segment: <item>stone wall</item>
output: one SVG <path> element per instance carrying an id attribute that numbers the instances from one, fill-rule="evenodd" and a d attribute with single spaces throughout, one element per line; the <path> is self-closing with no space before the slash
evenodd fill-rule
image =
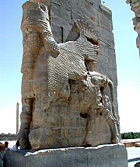
<path id="1" fill-rule="evenodd" d="M 131 10 L 135 13 L 135 17 L 133 19 L 134 29 L 138 34 L 138 38 L 137 36 L 136 43 L 137 47 L 139 50 L 139 56 L 140 54 L 140 1 L 138 0 L 127 0 L 127 3 L 130 4 L 131 8 Z"/>

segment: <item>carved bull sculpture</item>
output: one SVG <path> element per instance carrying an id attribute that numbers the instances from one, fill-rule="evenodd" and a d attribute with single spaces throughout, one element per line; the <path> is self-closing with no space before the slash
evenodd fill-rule
<path id="1" fill-rule="evenodd" d="M 119 137 L 118 122 L 113 105 L 113 84 L 108 78 L 96 72 L 92 72 L 97 61 L 99 48 L 97 40 L 93 31 L 89 29 L 79 20 L 76 21 L 76 27 L 79 33 L 79 38 L 76 40 L 58 44 L 54 40 L 49 22 L 48 9 L 43 3 L 37 2 L 26 2 L 23 6 L 24 13 L 22 22 L 23 40 L 24 51 L 22 69 L 23 76 L 22 81 L 22 100 L 21 127 L 18 135 L 18 139 L 20 142 L 21 148 L 30 148 L 34 149 L 47 148 L 88 145 L 93 146 L 105 143 L 115 143 L 119 142 Z M 95 131 L 96 118 L 103 117 L 98 119 L 103 119 L 107 130 L 103 129 L 103 133 L 99 132 L 100 136 L 103 138 L 105 131 L 111 135 L 97 142 Z M 104 92 L 109 85 L 109 93 Z M 96 127 L 96 131 L 98 134 L 98 130 Z"/>

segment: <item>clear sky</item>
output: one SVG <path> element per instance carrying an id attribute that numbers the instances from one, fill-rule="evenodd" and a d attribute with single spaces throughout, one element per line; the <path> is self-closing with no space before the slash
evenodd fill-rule
<path id="1" fill-rule="evenodd" d="M 133 132 L 140 131 L 139 121 L 140 117 L 140 62 L 138 50 L 136 47 L 136 37 L 137 35 L 135 31 L 134 33 L 132 19 L 135 15 L 130 11 L 130 7 L 122 0 L 104 0 L 106 4 L 112 11 L 113 15 L 114 32 L 116 55 L 117 61 L 118 83 L 118 99 L 120 119 L 121 127 L 122 132 L 134 131 Z M 21 107 L 21 80 L 22 76 L 20 70 L 21 70 L 22 54 L 23 51 L 22 46 L 22 34 L 20 29 L 20 25 L 22 16 L 22 5 L 26 0 L 1 0 L 0 3 L 0 133 L 15 133 L 16 125 L 15 126 L 16 112 L 16 103 L 19 102 Z"/>

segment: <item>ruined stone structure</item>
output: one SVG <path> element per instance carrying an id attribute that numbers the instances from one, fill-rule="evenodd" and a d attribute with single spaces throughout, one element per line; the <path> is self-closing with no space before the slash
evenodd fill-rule
<path id="1" fill-rule="evenodd" d="M 131 10 L 135 13 L 135 17 L 133 19 L 134 29 L 138 34 L 138 36 L 136 40 L 136 44 L 139 50 L 139 56 L 140 54 L 140 1 L 138 0 L 127 0 L 127 3 L 130 4 L 131 8 Z"/>
<path id="2" fill-rule="evenodd" d="M 105 144 L 118 143 L 120 139 L 119 136 L 119 118 L 117 110 L 117 86 L 116 63 L 114 47 L 114 40 L 112 30 L 112 16 L 111 12 L 108 8 L 101 4 L 100 0 L 49 0 L 29 0 L 23 6 L 23 17 L 21 27 L 23 34 L 23 47 L 24 49 L 22 65 L 22 71 L 23 75 L 22 82 L 22 102 L 21 125 L 18 137 L 22 148 L 30 148 L 34 149 L 79 146 L 96 146 L 100 144 Z"/>

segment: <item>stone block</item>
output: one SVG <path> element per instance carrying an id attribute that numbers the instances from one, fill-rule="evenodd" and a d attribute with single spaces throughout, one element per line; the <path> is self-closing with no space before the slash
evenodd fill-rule
<path id="1" fill-rule="evenodd" d="M 98 36 L 99 40 L 101 40 L 104 44 L 105 46 L 106 44 L 106 47 L 114 49 L 114 39 L 112 31 L 110 31 L 106 29 L 101 26 L 99 26 L 98 29 Z"/>
<path id="2" fill-rule="evenodd" d="M 103 28 L 109 30 L 107 31 L 112 31 L 113 28 L 112 23 L 112 19 L 108 19 L 108 18 L 105 14 L 101 13 L 98 13 L 98 16 L 99 26 Z"/>
<path id="3" fill-rule="evenodd" d="M 51 5 L 55 5 L 56 4 L 60 6 L 64 9 L 71 10 L 72 6 L 72 4 L 74 0 L 68 0 L 66 1 L 62 0 L 51 0 Z"/>
<path id="4" fill-rule="evenodd" d="M 87 21 L 85 22 L 89 21 L 87 22 L 92 22 L 93 15 L 95 17 L 96 17 L 97 13 L 97 11 L 91 4 L 86 2 L 87 1 L 80 1 L 82 0 L 78 1 L 77 3 L 73 4 L 75 6 L 72 6 L 72 18 L 74 19 L 78 19 L 76 18 L 81 19 L 81 18 L 85 20 Z M 93 18 L 95 19 L 93 20 L 97 20 L 97 18 Z"/>
<path id="5" fill-rule="evenodd" d="M 17 152 L 9 151 L 7 152 L 5 157 L 6 167 L 57 167 L 128 167 L 127 158 L 127 152 L 123 144 L 115 144 L 113 145 L 101 145 L 97 147 L 89 147 L 85 148 L 83 147 L 63 148 L 53 149 L 41 150 L 34 152 Z"/>
<path id="6" fill-rule="evenodd" d="M 56 4 L 54 5 L 53 3 L 51 9 L 52 13 L 52 17 L 53 15 L 64 19 L 65 20 L 71 20 L 71 11 L 64 8 L 62 7 L 64 6 L 60 6 Z"/>
<path id="7" fill-rule="evenodd" d="M 99 8 L 100 4 L 101 4 L 101 0 L 86 0 L 87 2 L 93 5 L 97 8 Z"/>
<path id="8" fill-rule="evenodd" d="M 103 14 L 110 20 L 112 20 L 112 12 L 104 3 L 103 1 L 100 6 L 100 8 Z"/>

